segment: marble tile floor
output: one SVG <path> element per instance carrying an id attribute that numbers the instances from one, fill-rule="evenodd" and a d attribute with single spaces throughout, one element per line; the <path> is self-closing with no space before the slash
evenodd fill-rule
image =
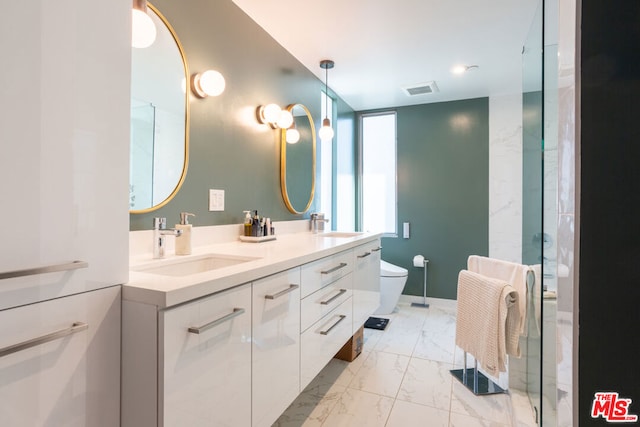
<path id="1" fill-rule="evenodd" d="M 432 305 L 428 308 L 416 307 L 401 302 L 394 314 L 385 316 L 391 320 L 385 331 L 364 329 L 364 351 L 351 363 L 334 358 L 279 418 L 273 427 L 370 427 L 505 426 L 513 425 L 512 399 L 509 394 L 476 396 L 451 375 L 448 370 L 463 367 L 456 357 L 455 334 L 455 305 Z"/>

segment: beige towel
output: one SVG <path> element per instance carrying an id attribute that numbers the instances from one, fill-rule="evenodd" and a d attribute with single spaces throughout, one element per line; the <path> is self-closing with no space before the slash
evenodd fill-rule
<path id="1" fill-rule="evenodd" d="M 528 273 L 531 268 L 529 266 L 497 259 L 474 255 L 468 257 L 467 270 L 478 273 L 485 276 L 505 281 L 513 287 L 518 293 L 518 304 L 520 316 L 519 334 L 524 335 L 525 331 L 527 311 L 527 277 Z"/>
<path id="2" fill-rule="evenodd" d="M 518 292 L 505 281 L 486 277 L 463 269 L 459 274 L 458 284 L 456 330 L 456 345 L 474 356 L 484 370 L 491 375 L 496 376 L 501 372 L 506 371 L 506 354 L 520 358 L 519 339 L 519 326 L 520 322 L 518 306 Z"/>

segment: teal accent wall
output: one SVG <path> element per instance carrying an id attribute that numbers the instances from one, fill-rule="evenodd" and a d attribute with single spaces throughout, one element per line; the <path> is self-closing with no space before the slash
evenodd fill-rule
<path id="1" fill-rule="evenodd" d="M 290 214 L 283 201 L 280 188 L 280 133 L 258 123 L 255 117 L 256 107 L 269 103 L 277 103 L 282 107 L 294 103 L 304 104 L 310 111 L 317 127 L 321 126 L 320 93 L 325 85 L 273 39 L 230 0 L 189 0 L 188 5 L 176 0 L 156 0 L 151 2 L 170 22 L 183 46 L 190 73 L 214 69 L 220 71 L 226 79 L 226 90 L 221 96 L 202 99 L 191 97 L 190 106 L 191 118 L 189 164 L 187 175 L 182 187 L 173 200 L 163 207 L 150 213 L 130 215 L 130 230 L 152 229 L 152 217 L 166 217 L 169 227 L 179 221 L 179 212 L 188 211 L 197 215 L 190 221 L 197 226 L 241 223 L 244 217 L 242 211 L 257 209 L 261 215 L 269 216 L 274 220 L 295 220 L 309 217 L 309 213 L 302 215 Z M 225 212 L 208 212 L 208 189 L 225 189 Z M 353 115 L 353 110 L 338 98 L 337 108 L 340 115 Z M 336 138 L 343 142 L 347 138 L 337 134 Z M 315 208 L 315 200 L 310 212 Z"/>
<path id="2" fill-rule="evenodd" d="M 541 91 L 523 93 L 523 190 L 522 225 L 523 234 L 522 239 L 522 263 L 528 265 L 541 264 L 543 249 L 543 237 L 542 233 L 543 225 L 543 160 L 542 156 L 544 143 L 542 134 L 543 128 L 542 124 L 543 98 Z"/>
<path id="3" fill-rule="evenodd" d="M 410 272 L 403 294 L 423 296 L 424 269 L 413 267 L 413 255 L 422 254 L 429 260 L 428 271 L 427 296 L 448 299 L 457 299 L 457 277 L 460 270 L 466 268 L 467 257 L 472 254 L 488 255 L 489 187 L 489 110 L 488 98 L 429 104 L 397 108 L 397 147 L 398 237 L 382 238 L 382 259 L 405 268 Z M 402 238 L 402 222 L 409 222 L 411 231 L 410 239 Z"/>

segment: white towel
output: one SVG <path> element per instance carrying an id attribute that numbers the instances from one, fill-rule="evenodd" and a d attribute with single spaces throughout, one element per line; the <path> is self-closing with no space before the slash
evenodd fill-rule
<path id="1" fill-rule="evenodd" d="M 459 274 L 458 283 L 456 329 L 456 345 L 474 356 L 484 370 L 491 375 L 496 376 L 501 372 L 506 371 L 506 364 L 507 354 L 520 358 L 519 339 L 519 325 L 518 294 L 516 290 L 505 281 L 490 278 L 467 270 L 462 270 Z"/>
<path id="2" fill-rule="evenodd" d="M 519 334 L 524 336 L 527 312 L 527 277 L 528 273 L 531 269 L 529 266 L 497 259 L 473 255 L 468 257 L 467 270 L 478 273 L 485 276 L 505 281 L 513 287 L 518 293 L 518 306 L 520 315 Z"/>

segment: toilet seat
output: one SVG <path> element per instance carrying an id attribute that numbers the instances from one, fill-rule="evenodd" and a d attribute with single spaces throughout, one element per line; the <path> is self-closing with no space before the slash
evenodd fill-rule
<path id="1" fill-rule="evenodd" d="M 403 268 L 389 263 L 381 259 L 380 264 L 380 277 L 404 277 L 408 276 L 408 271 Z"/>

